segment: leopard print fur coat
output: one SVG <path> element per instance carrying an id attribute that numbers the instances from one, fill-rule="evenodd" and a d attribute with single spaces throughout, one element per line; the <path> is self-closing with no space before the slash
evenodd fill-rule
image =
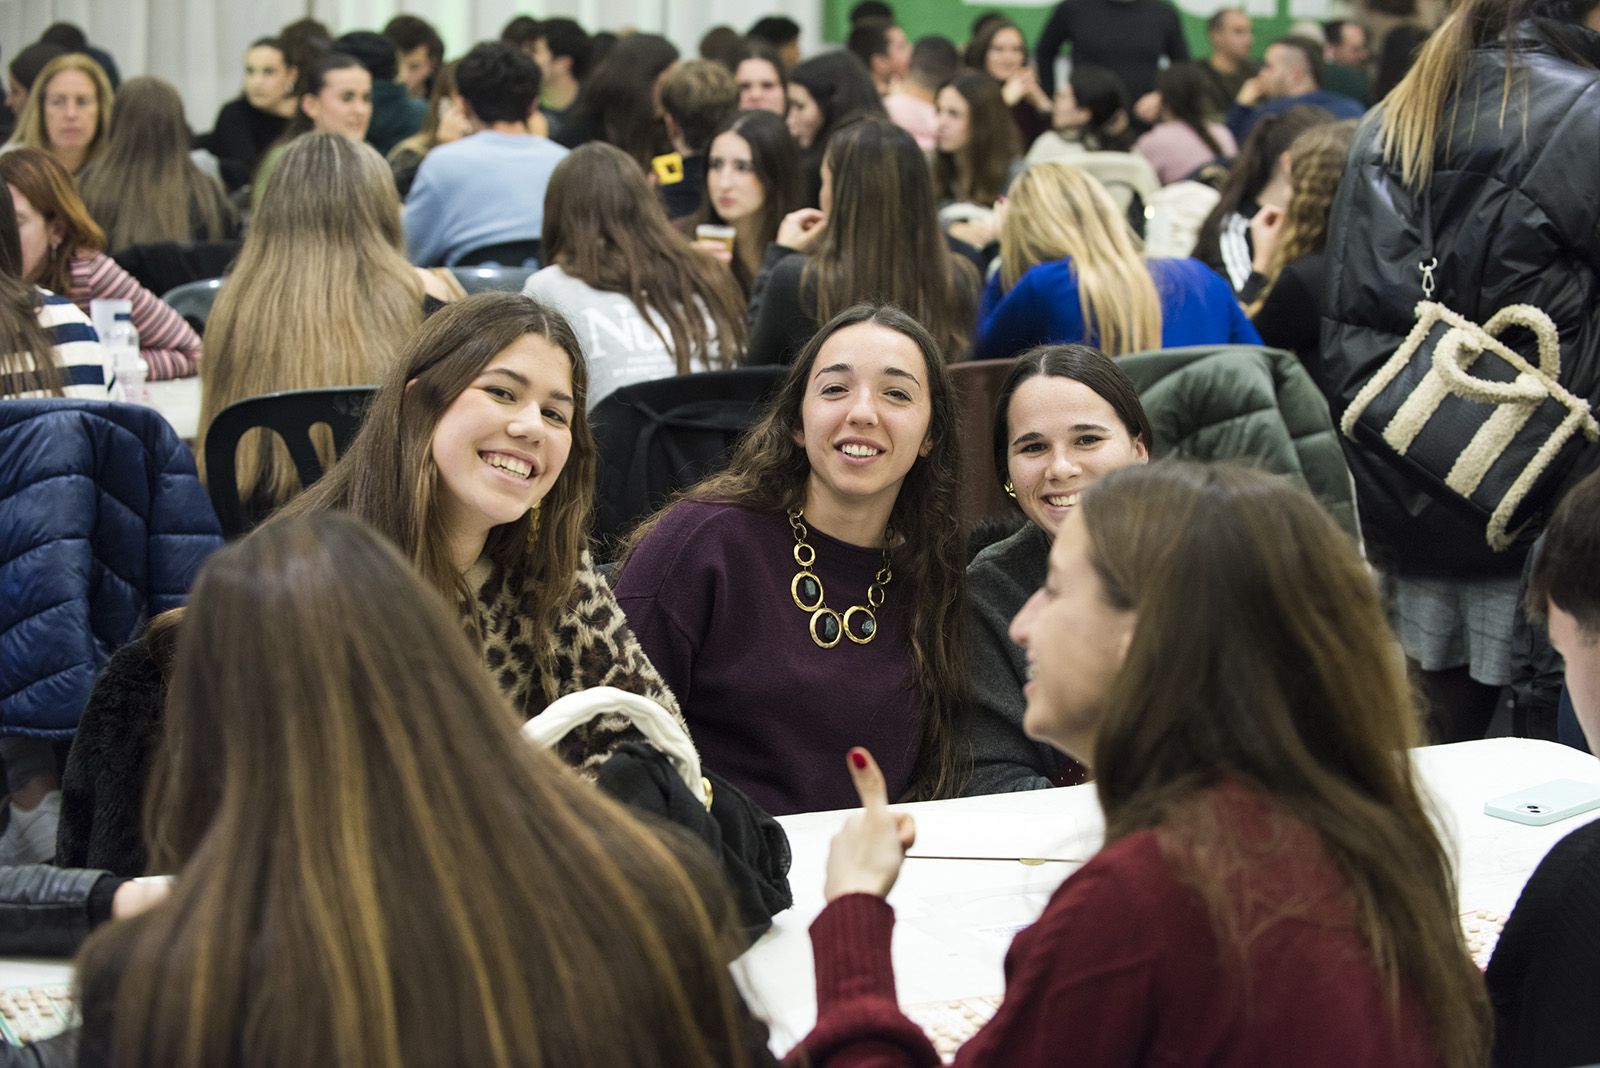
<path id="1" fill-rule="evenodd" d="M 637 642 L 607 582 L 585 550 L 580 561 L 573 594 L 555 634 L 553 677 L 548 677 L 537 660 L 533 620 L 522 575 L 509 573 L 482 559 L 468 574 L 468 580 L 476 589 L 485 662 L 497 684 L 518 711 L 530 719 L 557 697 L 596 686 L 610 686 L 655 699 L 681 724 L 685 723 L 676 699 Z M 623 716 L 601 716 L 568 734 L 557 749 L 564 762 L 592 776 L 622 741 L 643 741 L 643 737 Z"/>

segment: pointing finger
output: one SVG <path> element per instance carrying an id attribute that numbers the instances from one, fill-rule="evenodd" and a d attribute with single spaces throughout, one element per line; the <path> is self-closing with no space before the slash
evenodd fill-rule
<path id="1" fill-rule="evenodd" d="M 848 752 L 848 761 L 853 781 L 863 806 L 869 813 L 885 810 L 887 806 L 887 788 L 882 772 L 867 750 L 856 746 Z"/>

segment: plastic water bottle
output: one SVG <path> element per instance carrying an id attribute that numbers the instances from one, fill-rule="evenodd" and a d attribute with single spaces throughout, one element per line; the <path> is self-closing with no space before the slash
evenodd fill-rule
<path id="1" fill-rule="evenodd" d="M 148 365 L 142 356 L 137 332 L 131 321 L 131 311 L 117 310 L 104 342 L 111 353 L 116 378 L 123 388 L 125 402 L 149 405 L 151 398 L 147 385 Z"/>

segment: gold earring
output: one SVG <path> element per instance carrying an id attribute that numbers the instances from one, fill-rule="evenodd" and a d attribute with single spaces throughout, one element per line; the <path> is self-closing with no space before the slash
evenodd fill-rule
<path id="1" fill-rule="evenodd" d="M 1003 487 L 1006 494 L 1010 497 L 1015 500 L 1017 496 L 1015 490 L 1013 483 L 1011 481 L 1007 481 Z"/>

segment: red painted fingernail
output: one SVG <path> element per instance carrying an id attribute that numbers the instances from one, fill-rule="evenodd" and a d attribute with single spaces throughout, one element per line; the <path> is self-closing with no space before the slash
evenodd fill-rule
<path id="1" fill-rule="evenodd" d="M 866 770 L 868 763 L 866 755 L 862 750 L 857 749 L 850 752 L 850 757 L 851 761 L 857 770 Z"/>

